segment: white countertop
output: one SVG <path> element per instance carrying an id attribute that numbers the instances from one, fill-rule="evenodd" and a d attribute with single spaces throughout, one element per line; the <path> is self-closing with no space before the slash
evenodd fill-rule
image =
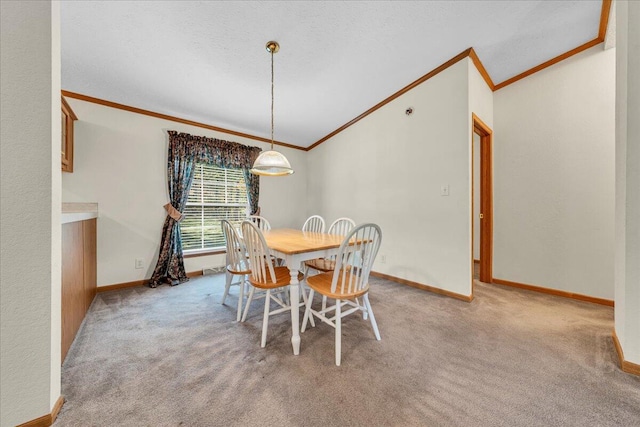
<path id="1" fill-rule="evenodd" d="M 62 213 L 61 218 L 61 223 L 63 224 L 67 223 L 87 220 L 97 218 L 98 216 L 98 212 L 70 212 L 66 213 Z"/>
<path id="2" fill-rule="evenodd" d="M 62 203 L 62 209 L 61 222 L 62 224 L 98 218 L 98 203 Z"/>

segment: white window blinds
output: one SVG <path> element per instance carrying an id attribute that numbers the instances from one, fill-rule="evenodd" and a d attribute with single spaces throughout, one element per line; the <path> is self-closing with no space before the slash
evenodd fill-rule
<path id="1" fill-rule="evenodd" d="M 194 177 L 183 218 L 180 223 L 183 251 L 221 248 L 225 246 L 224 236 L 219 220 L 226 219 L 239 228 L 241 222 L 246 218 L 248 202 L 244 177 L 242 169 L 226 169 L 202 163 L 197 163 Z"/>

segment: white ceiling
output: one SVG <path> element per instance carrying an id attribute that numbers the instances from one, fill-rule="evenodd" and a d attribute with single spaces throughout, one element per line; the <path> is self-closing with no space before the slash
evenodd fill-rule
<path id="1" fill-rule="evenodd" d="M 305 148 L 469 47 L 473 47 L 494 82 L 499 83 L 597 37 L 602 1 L 539 1 L 344 1 L 256 2 L 118 1 L 62 1 L 62 88 L 73 92 L 268 138 L 270 134 L 270 57 L 263 47 L 268 40 L 278 40 L 282 49 L 275 56 L 275 139 Z"/>

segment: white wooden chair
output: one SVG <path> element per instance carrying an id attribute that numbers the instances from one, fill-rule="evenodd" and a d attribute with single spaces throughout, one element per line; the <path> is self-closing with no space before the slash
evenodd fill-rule
<path id="1" fill-rule="evenodd" d="M 250 284 L 256 288 L 262 289 L 266 290 L 261 343 L 261 347 L 265 347 L 267 334 L 269 316 L 285 312 L 290 310 L 291 306 L 285 302 L 281 296 L 283 289 L 289 285 L 291 279 L 288 267 L 282 267 L 274 266 L 271 261 L 270 252 L 263 235 L 259 228 L 252 221 L 246 220 L 241 224 L 243 237 L 247 250 L 251 271 L 249 279 Z M 274 310 L 270 309 L 271 301 L 274 301 L 279 307 Z"/>
<path id="2" fill-rule="evenodd" d="M 251 216 L 247 216 L 246 220 L 253 222 L 261 231 L 267 231 L 271 229 L 271 225 L 267 219 L 261 216 L 255 215 L 249 215 Z"/>
<path id="3" fill-rule="evenodd" d="M 246 256 L 246 250 L 242 240 L 233 226 L 230 222 L 226 220 L 221 221 L 226 243 L 226 281 L 225 288 L 221 303 L 224 305 L 230 289 L 231 285 L 239 285 L 239 291 L 237 311 L 237 321 L 240 321 L 241 317 L 244 298 L 245 286 L 247 282 L 247 277 L 251 272 Z M 233 276 L 241 276 L 241 280 L 232 284 Z"/>
<path id="4" fill-rule="evenodd" d="M 321 273 L 333 271 L 335 264 L 335 256 L 327 258 L 321 258 L 305 261 L 304 276 L 307 277 L 309 269 L 313 269 Z M 343 217 L 335 220 L 330 226 L 328 230 L 328 234 L 346 236 L 356 225 L 355 221 L 349 218 Z M 326 305 L 327 297 L 323 296 L 323 303 L 322 308 L 325 309 Z"/>
<path id="5" fill-rule="evenodd" d="M 247 216 L 246 220 L 253 222 L 261 231 L 268 231 L 272 228 L 269 222 L 266 218 L 258 215 L 251 215 Z M 279 266 L 284 265 L 284 260 L 278 259 L 274 256 L 274 258 Z"/>
<path id="6" fill-rule="evenodd" d="M 313 215 L 306 220 L 302 227 L 302 231 L 306 231 L 324 233 L 325 229 L 325 221 L 321 216 L 317 215 Z"/>
<path id="7" fill-rule="evenodd" d="M 336 220 L 331 224 L 328 230 L 328 234 L 346 236 L 356 225 L 355 221 L 349 218 L 344 217 Z M 320 272 L 326 272 L 333 271 L 335 263 L 335 256 L 328 258 L 322 258 L 306 261 L 304 274 L 306 276 L 310 268 L 314 269 Z"/>
<path id="8" fill-rule="evenodd" d="M 310 316 L 314 316 L 335 328 L 335 362 L 339 367 L 341 360 L 341 319 L 350 314 L 360 311 L 367 314 L 377 340 L 381 340 L 375 317 L 369 301 L 369 277 L 371 269 L 381 243 L 381 231 L 379 226 L 368 223 L 356 227 L 346 236 L 339 249 L 336 259 L 334 271 L 320 274 L 307 278 L 307 284 L 311 288 L 304 315 L 301 332 L 305 331 L 307 322 Z M 312 308 L 314 292 L 335 300 L 335 305 L 317 311 Z M 363 304 L 357 302 L 360 296 Z"/>
<path id="9" fill-rule="evenodd" d="M 317 215 L 313 215 L 305 221 L 302 227 L 302 231 L 325 233 L 325 221 L 321 216 Z M 302 297 L 305 306 L 307 302 L 307 292 L 303 283 L 300 283 L 300 293 Z M 301 263 L 300 271 L 304 271 L 303 278 L 306 274 L 307 270 L 305 263 Z M 312 326 L 316 327 L 312 318 L 312 320 Z"/>
<path id="10" fill-rule="evenodd" d="M 355 221 L 351 219 L 346 217 L 342 217 L 335 220 L 330 226 L 328 232 L 329 234 L 346 236 L 356 225 Z"/>

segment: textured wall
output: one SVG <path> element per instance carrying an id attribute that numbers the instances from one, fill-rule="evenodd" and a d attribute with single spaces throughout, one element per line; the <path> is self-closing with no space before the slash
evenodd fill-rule
<path id="1" fill-rule="evenodd" d="M 74 172 L 63 174 L 63 202 L 97 202 L 99 208 L 98 231 L 98 287 L 149 278 L 155 266 L 159 247 L 162 227 L 166 214 L 162 206 L 168 202 L 166 178 L 167 130 L 174 130 L 268 148 L 267 144 L 201 128 L 172 122 L 74 99 L 67 99 L 79 119 L 75 125 L 75 149 Z M 294 175 L 283 177 L 261 177 L 260 212 L 276 227 L 300 227 L 305 220 L 306 152 L 275 146 L 286 155 L 295 171 Z M 185 259 L 186 271 L 196 271 L 206 267 L 224 266 L 224 255 Z M 135 258 L 144 258 L 144 269 L 135 269 Z"/>
<path id="2" fill-rule="evenodd" d="M 615 274 L 615 330 L 623 349 L 625 360 L 640 365 L 640 120 L 640 83 L 638 77 L 640 73 L 640 3 L 634 2 L 617 1 L 616 65 L 617 69 L 616 100 L 616 239 Z"/>
<path id="3" fill-rule="evenodd" d="M 613 300 L 614 179 L 615 99 L 615 50 L 602 51 L 601 44 L 494 93 L 495 132 L 494 153 L 494 277 L 508 280 Z"/>
<path id="4" fill-rule="evenodd" d="M 471 133 L 470 140 L 474 137 L 471 129 L 472 123 L 472 113 L 479 117 L 486 125 L 493 130 L 494 116 L 493 93 L 484 80 L 471 60 L 467 59 L 469 66 L 469 128 Z M 480 228 L 479 223 L 480 203 L 480 144 L 479 137 L 476 136 L 477 140 L 474 139 L 474 149 L 472 162 L 474 162 L 474 178 L 476 184 L 474 188 L 474 203 L 473 228 L 474 232 L 473 241 L 473 251 L 475 260 L 480 258 Z"/>
<path id="5" fill-rule="evenodd" d="M 62 330 L 61 319 L 61 269 L 62 265 L 61 254 L 62 247 L 61 242 L 62 229 L 61 224 L 62 187 L 61 176 L 61 163 L 59 154 L 61 127 L 60 115 L 61 105 L 60 93 L 61 87 L 61 57 L 60 52 L 61 48 L 60 31 L 61 24 L 60 19 L 60 1 L 51 1 L 52 12 L 51 25 L 51 79 L 52 83 L 51 92 L 51 143 L 52 147 L 51 164 L 52 177 L 51 184 L 51 304 L 51 365 L 50 404 L 52 408 L 61 394 L 61 334 Z"/>
<path id="6" fill-rule="evenodd" d="M 60 82 L 59 59 L 52 61 L 52 57 L 59 58 L 59 4 L 47 2 L 24 2 L 2 1 L 1 6 L 1 119 L 0 178 L 1 198 L 0 253 L 1 379 L 0 402 L 1 426 L 13 426 L 47 414 L 60 393 L 60 301 L 60 234 L 59 230 L 60 164 L 59 144 L 60 102 L 59 98 Z M 58 213 L 53 214 L 52 205 L 57 203 Z"/>
<path id="7" fill-rule="evenodd" d="M 344 215 L 353 218 L 357 223 L 374 222 L 381 226 L 383 233 L 382 245 L 374 269 L 380 272 L 465 295 L 471 294 L 470 247 L 470 121 L 468 103 L 468 63 L 465 59 L 404 94 L 309 152 L 308 195 L 309 214 L 321 214 L 328 222 Z M 450 196 L 440 196 L 441 185 L 450 185 Z M 405 108 L 414 107 L 414 114 L 406 117 Z M 386 263 L 382 263 L 382 256 L 386 256 Z"/>

